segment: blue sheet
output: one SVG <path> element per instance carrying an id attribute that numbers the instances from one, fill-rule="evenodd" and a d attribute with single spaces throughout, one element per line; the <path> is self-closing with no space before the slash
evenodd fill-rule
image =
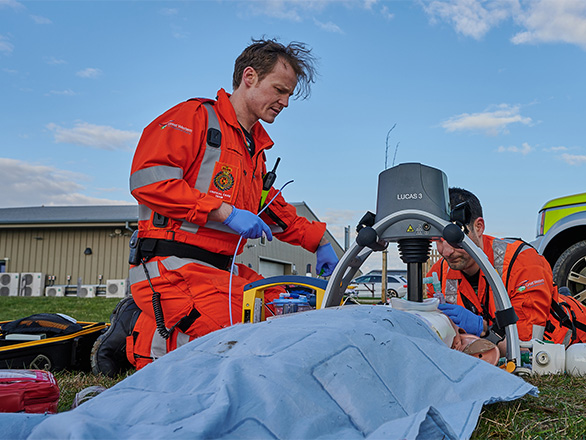
<path id="1" fill-rule="evenodd" d="M 256 324 L 241 324 L 209 334 L 174 351 L 73 410 L 55 415 L 33 417 L 22 414 L 1 414 L 2 438 L 57 439 L 153 438 L 286 439 L 464 439 L 470 437 L 477 423 L 483 404 L 516 399 L 528 393 L 536 395 L 537 389 L 521 379 L 483 361 L 450 349 L 416 316 L 383 306 L 348 306 L 295 314 Z"/>

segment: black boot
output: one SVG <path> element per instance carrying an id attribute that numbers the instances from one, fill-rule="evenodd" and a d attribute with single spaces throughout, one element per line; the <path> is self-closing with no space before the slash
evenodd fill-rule
<path id="1" fill-rule="evenodd" d="M 91 354 L 91 365 L 93 373 L 106 375 L 110 377 L 114 377 L 124 370 L 130 368 L 131 365 L 126 356 L 126 337 L 132 334 L 133 329 L 142 310 L 135 303 L 132 296 L 127 296 L 120 301 L 115 308 L 110 318 L 111 324 L 107 331 L 98 338 L 94 344 Z"/>

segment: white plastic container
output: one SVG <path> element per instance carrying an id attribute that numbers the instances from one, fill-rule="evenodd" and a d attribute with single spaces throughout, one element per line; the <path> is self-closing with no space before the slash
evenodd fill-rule
<path id="1" fill-rule="evenodd" d="M 586 375 L 586 343 L 576 343 L 567 348 L 565 356 L 566 365 L 565 366 L 567 373 L 574 376 L 582 376 Z"/>
<path id="2" fill-rule="evenodd" d="M 533 374 L 561 374 L 565 371 L 566 365 L 566 359 L 565 346 L 562 344 L 556 344 L 533 339 L 532 358 L 532 370 Z"/>

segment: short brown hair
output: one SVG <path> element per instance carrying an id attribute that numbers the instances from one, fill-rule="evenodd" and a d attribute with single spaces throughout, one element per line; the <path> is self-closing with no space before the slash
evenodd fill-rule
<path id="1" fill-rule="evenodd" d="M 304 99 L 310 96 L 310 87 L 311 83 L 315 82 L 316 70 L 315 66 L 316 60 L 311 51 L 304 43 L 293 41 L 286 46 L 273 39 L 252 39 L 252 43 L 246 48 L 235 61 L 233 77 L 233 88 L 237 89 L 240 85 L 245 68 L 249 66 L 253 68 L 256 72 L 260 81 L 271 72 L 279 59 L 283 60 L 291 66 L 296 74 L 298 83 L 294 95 L 295 98 L 300 97 Z"/>
<path id="2" fill-rule="evenodd" d="M 481 204 L 478 198 L 474 194 L 467 190 L 461 188 L 455 187 L 449 188 L 450 204 L 452 209 L 459 204 L 464 202 L 468 202 L 471 212 L 471 223 L 478 218 L 483 216 L 483 212 Z"/>

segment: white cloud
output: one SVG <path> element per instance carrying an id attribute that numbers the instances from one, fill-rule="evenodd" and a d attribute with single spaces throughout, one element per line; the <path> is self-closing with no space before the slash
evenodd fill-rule
<path id="1" fill-rule="evenodd" d="M 332 22 L 323 23 L 314 18 L 314 23 L 320 28 L 328 32 L 337 33 L 343 34 L 344 33 L 339 26 Z"/>
<path id="2" fill-rule="evenodd" d="M 72 96 L 76 95 L 76 93 L 70 89 L 65 89 L 67 90 L 62 90 L 60 91 L 56 90 L 52 90 L 45 95 L 57 95 L 68 96 Z"/>
<path id="3" fill-rule="evenodd" d="M 128 204 L 128 202 L 111 200 L 87 196 L 81 193 L 86 188 L 78 182 L 88 179 L 85 175 L 57 169 L 53 167 L 6 158 L 0 158 L 0 176 L 2 174 L 3 196 L 0 200 L 0 206 L 5 207 L 37 206 L 44 205 L 80 205 L 113 204 Z"/>
<path id="4" fill-rule="evenodd" d="M 160 11 L 161 14 L 167 16 L 174 16 L 178 14 L 178 9 L 174 8 L 162 8 Z"/>
<path id="5" fill-rule="evenodd" d="M 531 118 L 519 115 L 520 107 L 516 105 L 500 104 L 495 110 L 489 110 L 479 113 L 464 113 L 450 118 L 446 121 L 442 122 L 441 126 L 449 132 L 469 130 L 478 130 L 490 135 L 496 135 L 500 133 L 508 133 L 507 128 L 510 124 L 519 123 L 530 125 L 532 122 Z"/>
<path id="6" fill-rule="evenodd" d="M 571 150 L 567 147 L 563 146 L 554 146 L 556 147 L 544 148 L 544 151 L 549 152 L 555 152 L 567 151 Z"/>
<path id="7" fill-rule="evenodd" d="M 523 155 L 526 155 L 535 150 L 533 149 L 535 148 L 531 147 L 528 143 L 523 143 L 521 147 L 513 146 L 506 147 L 502 146 L 500 146 L 497 150 L 498 152 L 503 153 L 507 152 L 514 153 L 519 153 Z"/>
<path id="8" fill-rule="evenodd" d="M 582 0 L 442 0 L 424 1 L 419 1 L 432 23 L 445 22 L 451 25 L 459 34 L 476 39 L 481 39 L 493 28 L 508 20 L 512 20 L 521 30 L 511 37 L 511 43 L 520 44 L 551 42 L 560 42 L 578 45 L 586 50 L 586 1 Z"/>
<path id="9" fill-rule="evenodd" d="M 83 78 L 96 78 L 100 76 L 101 76 L 102 72 L 100 69 L 96 68 L 87 68 L 77 72 L 76 75 Z"/>
<path id="10" fill-rule="evenodd" d="M 546 42 L 561 42 L 575 44 L 586 50 L 586 2 L 582 0 L 540 0 L 527 3 L 529 9 L 517 19 L 527 29 L 513 36 L 511 40 L 514 44 L 521 44 Z"/>
<path id="11" fill-rule="evenodd" d="M 328 230 L 343 248 L 344 244 L 345 228 L 349 225 L 351 226 L 350 237 L 350 244 L 356 239 L 355 227 L 357 222 L 356 218 L 360 218 L 364 213 L 360 213 L 352 210 L 335 210 L 331 211 L 328 211 L 324 214 L 319 215 L 320 220 L 324 222 L 328 225 Z"/>
<path id="12" fill-rule="evenodd" d="M 135 147 L 141 133 L 116 129 L 112 127 L 95 125 L 84 122 L 78 122 L 74 128 L 68 129 L 59 126 L 53 123 L 48 124 L 46 127 L 55 133 L 55 142 L 87 146 L 107 150 L 129 150 Z"/>
<path id="13" fill-rule="evenodd" d="M 17 1 L 13 0 L 0 0 L 0 9 L 4 7 L 9 7 L 15 10 L 20 10 L 25 9 L 25 6 L 21 3 Z"/>
<path id="14" fill-rule="evenodd" d="M 394 14 L 390 12 L 390 11 L 387 6 L 383 6 L 380 11 L 382 16 L 387 19 L 389 20 L 394 18 Z"/>
<path id="15" fill-rule="evenodd" d="M 300 11 L 302 14 L 306 9 L 311 7 L 314 2 L 310 1 L 306 2 L 301 2 L 289 0 L 258 0 L 260 1 L 247 2 L 246 7 L 248 12 L 254 15 L 264 15 L 279 19 L 283 19 L 296 22 L 301 21 Z"/>
<path id="16" fill-rule="evenodd" d="M 440 0 L 435 0 L 427 3 L 423 3 L 424 10 L 429 15 L 432 22 L 443 21 L 447 22 L 452 25 L 457 32 L 465 36 L 471 37 L 475 39 L 482 39 L 490 29 L 510 17 L 513 11 L 517 9 L 517 0 L 450 0 L 446 1 Z"/>
<path id="17" fill-rule="evenodd" d="M 342 1 L 334 0 L 257 0 L 255 1 L 238 2 L 240 7 L 248 14 L 269 16 L 273 18 L 295 22 L 300 22 L 309 19 L 313 19 L 315 24 L 319 27 L 328 31 L 333 32 L 343 33 L 338 25 L 332 22 L 324 22 L 317 20 L 317 16 L 331 5 L 335 6 L 342 5 L 347 8 L 353 8 L 358 7 L 370 11 L 376 11 L 377 7 L 381 15 L 388 19 L 393 18 L 393 14 L 391 13 L 386 5 L 377 6 L 382 3 L 378 0 L 346 0 Z"/>
<path id="18" fill-rule="evenodd" d="M 363 0 L 364 6 L 367 9 L 372 9 L 374 5 L 376 5 L 378 1 L 379 0 Z"/>
<path id="19" fill-rule="evenodd" d="M 31 19 L 37 24 L 52 24 L 52 21 L 48 18 L 42 16 L 34 15 L 30 15 Z"/>
<path id="20" fill-rule="evenodd" d="M 67 64 L 67 61 L 53 57 L 52 56 L 50 57 L 45 57 L 45 62 L 50 65 L 58 65 Z"/>
<path id="21" fill-rule="evenodd" d="M 7 37 L 0 35 L 0 53 L 5 53 L 9 54 L 13 52 L 14 48 L 14 45 L 8 41 Z"/>
<path id="22" fill-rule="evenodd" d="M 570 165 L 581 165 L 585 163 L 586 163 L 586 155 L 574 155 L 566 153 L 565 153 L 560 156 L 562 160 L 569 164 Z"/>

